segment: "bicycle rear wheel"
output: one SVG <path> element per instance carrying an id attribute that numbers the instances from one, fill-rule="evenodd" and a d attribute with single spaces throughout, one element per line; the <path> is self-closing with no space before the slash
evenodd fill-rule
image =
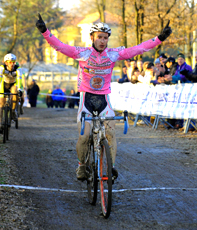
<path id="1" fill-rule="evenodd" d="M 107 141 L 105 140 L 103 140 L 101 145 L 100 162 L 100 190 L 101 202 L 102 212 L 104 217 L 107 218 L 110 216 L 112 200 L 112 164 L 110 154 L 109 146 Z"/>
<path id="2" fill-rule="evenodd" d="M 87 159 L 86 166 L 87 166 L 86 168 L 89 175 L 88 176 L 87 182 L 88 198 L 90 204 L 95 205 L 97 200 L 98 181 L 97 178 L 97 165 L 95 163 L 95 156 L 93 144 L 90 144 L 89 147 L 89 151 L 87 155 Z"/>

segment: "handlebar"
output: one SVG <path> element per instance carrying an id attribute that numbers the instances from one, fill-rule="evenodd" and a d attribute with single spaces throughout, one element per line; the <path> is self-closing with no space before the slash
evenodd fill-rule
<path id="1" fill-rule="evenodd" d="M 18 92 L 17 94 L 9 93 L 0 93 L 0 94 L 9 95 L 18 95 Z"/>
<path id="2" fill-rule="evenodd" d="M 113 120 L 124 120 L 124 129 L 123 134 L 127 134 L 128 128 L 129 128 L 128 119 L 128 112 L 126 111 L 124 111 L 124 116 L 120 116 L 108 117 L 97 117 L 99 116 L 93 117 L 85 117 L 85 114 L 87 113 L 83 112 L 82 111 L 81 122 L 81 133 L 79 134 L 83 135 L 84 133 L 85 125 L 85 121 L 102 120 L 100 121 Z"/>

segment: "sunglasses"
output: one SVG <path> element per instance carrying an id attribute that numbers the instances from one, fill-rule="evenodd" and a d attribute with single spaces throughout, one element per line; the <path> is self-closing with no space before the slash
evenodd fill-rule
<path id="1" fill-rule="evenodd" d="M 15 63 L 17 61 L 13 61 L 10 60 L 6 61 L 6 63 Z"/>

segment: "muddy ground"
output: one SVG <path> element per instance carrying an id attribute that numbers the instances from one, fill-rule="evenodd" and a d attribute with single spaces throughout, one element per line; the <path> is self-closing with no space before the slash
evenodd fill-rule
<path id="1" fill-rule="evenodd" d="M 19 118 L 19 130 L 11 126 L 10 139 L 5 145 L 0 142 L 0 171 L 4 179 L 0 182 L 5 184 L 27 186 L 27 189 L 20 189 L 5 187 L 0 187 L 0 229 L 30 229 L 34 230 L 89 229 L 179 229 L 197 229 L 197 153 L 196 149 L 197 133 L 192 131 L 186 134 L 177 130 L 167 130 L 160 126 L 157 130 L 153 130 L 149 127 L 142 125 L 135 128 L 131 125 L 127 135 L 123 135 L 123 123 L 117 122 L 116 131 L 118 150 L 116 161 L 116 167 L 119 172 L 119 176 L 113 187 L 113 201 L 111 215 L 107 220 L 102 217 L 99 198 L 96 206 L 92 206 L 87 202 L 86 183 L 77 181 L 75 171 L 77 164 L 76 144 L 78 136 L 76 121 L 77 109 L 57 109 L 25 108 L 25 114 Z M 33 188 L 41 188 L 63 189 L 63 191 L 39 190 Z"/>

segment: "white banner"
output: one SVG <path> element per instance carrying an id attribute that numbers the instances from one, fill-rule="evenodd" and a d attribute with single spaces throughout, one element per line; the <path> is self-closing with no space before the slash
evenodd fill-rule
<path id="1" fill-rule="evenodd" d="M 114 82 L 111 85 L 111 90 L 110 99 L 112 106 L 114 110 L 126 110 L 131 113 L 135 114 L 150 115 L 159 115 L 164 116 L 169 118 L 186 119 L 190 118 L 197 119 L 197 83 L 193 84 L 189 83 L 185 84 L 169 85 L 161 85 L 151 86 L 144 84 L 138 83 L 140 84 L 124 83 L 122 84 Z"/>

